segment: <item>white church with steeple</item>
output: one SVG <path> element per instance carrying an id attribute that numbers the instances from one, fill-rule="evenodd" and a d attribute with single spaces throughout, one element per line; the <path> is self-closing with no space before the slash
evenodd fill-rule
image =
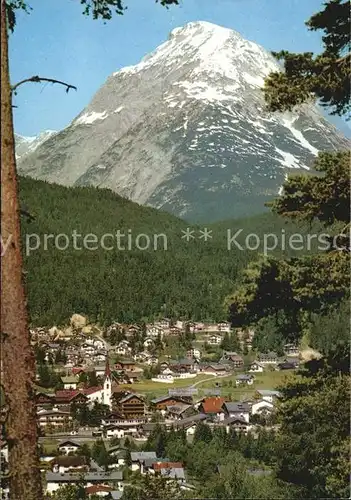
<path id="1" fill-rule="evenodd" d="M 107 353 L 106 359 L 106 363 L 104 376 L 103 385 L 101 386 L 90 388 L 85 390 L 84 393 L 87 396 L 90 403 L 94 403 L 96 401 L 100 403 L 108 406 L 112 409 L 112 376 L 109 363 L 109 354 Z"/>
<path id="2" fill-rule="evenodd" d="M 102 403 L 109 406 L 111 409 L 112 407 L 112 379 L 111 372 L 109 364 L 109 357 L 108 353 L 107 353 L 105 370 L 103 388 Z"/>

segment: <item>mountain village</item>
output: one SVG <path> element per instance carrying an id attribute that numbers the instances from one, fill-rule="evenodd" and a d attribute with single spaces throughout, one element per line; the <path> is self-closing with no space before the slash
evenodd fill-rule
<path id="1" fill-rule="evenodd" d="M 55 387 L 40 387 L 43 378 L 38 365 L 37 388 L 35 399 L 40 440 L 42 472 L 45 476 L 46 492 L 50 494 L 64 484 L 80 482 L 83 473 L 87 493 L 101 496 L 110 494 L 116 500 L 123 494 L 125 468 L 145 474 L 169 474 L 185 488 L 191 488 L 182 463 L 173 463 L 157 456 L 156 451 L 143 451 L 143 445 L 158 425 L 166 431 L 183 430 L 190 441 L 198 426 L 205 422 L 212 428 L 221 428 L 228 432 L 257 434 L 259 427 L 276 430 L 274 415 L 279 392 L 268 385 L 276 373 L 295 370 L 301 362 L 301 354 L 297 346 L 285 344 L 283 357 L 274 352 L 254 353 L 252 349 L 253 331 L 232 330 L 228 322 L 213 323 L 174 321 L 164 318 L 151 324 L 131 325 L 115 323 L 106 328 L 89 325 L 85 317 L 75 313 L 68 328 L 31 328 L 31 342 L 41 357 L 40 366 L 51 366 L 52 373 L 56 373 Z M 81 453 L 83 445 L 101 441 L 105 443 L 109 464 L 104 468 Z M 188 344 L 185 356 L 174 359 L 167 353 L 166 340 L 179 338 L 187 334 L 192 339 Z M 223 350 L 225 340 L 234 335 L 238 346 L 237 352 Z M 1 446 L 3 470 L 6 470 L 8 450 L 4 440 Z M 216 351 L 220 358 L 215 361 L 206 360 L 206 351 Z M 125 441 L 133 443 L 132 451 L 124 445 Z"/>

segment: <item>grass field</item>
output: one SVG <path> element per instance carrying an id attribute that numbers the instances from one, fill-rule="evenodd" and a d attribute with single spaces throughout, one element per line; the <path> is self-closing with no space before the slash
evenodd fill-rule
<path id="1" fill-rule="evenodd" d="M 183 387 L 188 387 L 202 380 L 205 380 L 211 377 L 210 375 L 205 375 L 203 374 L 193 378 L 176 380 L 173 384 L 158 382 L 154 382 L 150 380 L 144 380 L 138 383 L 121 385 L 119 387 L 126 390 L 130 390 L 131 389 L 141 394 L 154 394 L 156 396 L 168 393 L 168 389 L 171 389 Z"/>
<path id="2" fill-rule="evenodd" d="M 268 371 L 255 374 L 255 380 L 252 386 L 244 385 L 237 387 L 235 385 L 235 380 L 237 373 L 229 376 L 208 381 L 198 386 L 199 394 L 201 394 L 201 389 L 219 388 L 222 396 L 231 397 L 233 400 L 245 397 L 252 397 L 258 389 L 267 389 L 274 390 L 289 376 L 294 372 L 292 371 Z"/>
<path id="3" fill-rule="evenodd" d="M 193 386 L 196 382 L 196 387 L 200 395 L 205 392 L 201 389 L 220 388 L 222 396 L 231 396 L 235 399 L 248 395 L 253 395 L 257 389 L 275 389 L 293 372 L 289 371 L 279 372 L 281 371 L 266 371 L 266 372 L 255 374 L 255 380 L 253 386 L 247 386 L 235 387 L 235 379 L 239 372 L 233 373 L 226 377 L 211 377 L 211 375 L 200 375 L 195 378 L 189 379 L 183 379 L 176 381 L 172 384 L 160 383 L 151 381 L 143 381 L 139 383 L 119 386 L 127 390 L 131 389 L 141 394 L 159 396 L 168 393 L 168 389 Z M 203 383 L 198 384 L 201 380 Z"/>

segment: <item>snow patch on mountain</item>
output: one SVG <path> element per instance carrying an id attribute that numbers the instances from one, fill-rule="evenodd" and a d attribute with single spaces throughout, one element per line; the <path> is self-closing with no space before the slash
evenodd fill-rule
<path id="1" fill-rule="evenodd" d="M 102 112 L 92 112 L 84 114 L 75 120 L 74 120 L 73 124 L 76 125 L 82 124 L 85 125 L 89 125 L 93 123 L 97 120 L 104 120 L 108 115 L 106 111 Z"/>
<path id="2" fill-rule="evenodd" d="M 282 118 L 282 122 L 285 127 L 289 129 L 298 142 L 305 148 L 309 150 L 314 156 L 318 156 L 318 154 L 319 150 L 310 144 L 303 135 L 302 132 L 293 127 L 293 124 L 298 120 L 299 116 L 294 116 L 294 117 L 290 119 L 286 118 Z"/>

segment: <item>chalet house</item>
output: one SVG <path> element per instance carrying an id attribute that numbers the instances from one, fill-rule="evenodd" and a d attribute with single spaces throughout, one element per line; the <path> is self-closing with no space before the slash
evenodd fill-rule
<path id="1" fill-rule="evenodd" d="M 231 333 L 231 324 L 227 322 L 219 322 L 217 326 L 219 332 Z"/>
<path id="2" fill-rule="evenodd" d="M 86 457 L 82 456 L 69 456 L 58 456 L 53 459 L 50 463 L 53 471 L 58 473 L 63 474 L 73 470 L 76 472 L 83 472 L 89 470 L 89 463 Z"/>
<path id="3" fill-rule="evenodd" d="M 194 325 L 194 329 L 195 333 L 199 332 L 203 332 L 205 327 L 205 324 L 202 322 L 195 322 Z"/>
<path id="4" fill-rule="evenodd" d="M 125 429 L 121 428 L 120 426 L 111 424 L 104 427 L 104 431 L 107 439 L 110 439 L 115 437 L 119 439 L 123 438 L 125 435 Z"/>
<path id="5" fill-rule="evenodd" d="M 117 484 L 119 489 L 122 489 L 123 474 L 121 470 L 116 470 L 108 473 L 97 471 L 92 471 L 80 474 L 52 472 L 47 472 L 45 476 L 46 488 L 47 493 L 51 494 L 62 486 L 68 484 L 76 484 L 84 481 L 87 487 L 94 485 L 101 485 L 101 483 L 114 485 Z M 66 457 L 69 458 L 77 458 L 75 457 Z"/>
<path id="6" fill-rule="evenodd" d="M 244 363 L 244 359 L 235 352 L 224 352 L 224 353 L 220 361 L 222 363 L 230 363 L 233 367 L 234 368 L 239 368 L 243 367 Z"/>
<path id="7" fill-rule="evenodd" d="M 254 377 L 253 375 L 241 374 L 236 377 L 236 386 L 243 385 L 252 385 L 254 381 Z"/>
<path id="8" fill-rule="evenodd" d="M 61 380 L 63 384 L 63 387 L 66 391 L 66 389 L 70 389 L 75 390 L 77 387 L 78 382 L 78 378 L 75 376 L 64 376 L 66 377 L 61 377 Z"/>
<path id="9" fill-rule="evenodd" d="M 210 333 L 215 333 L 219 332 L 218 324 L 210 323 L 207 323 L 203 324 L 203 331 Z"/>
<path id="10" fill-rule="evenodd" d="M 208 337 L 207 343 L 210 345 L 220 345 L 222 341 L 222 337 L 219 335 L 217 335 L 213 334 Z"/>
<path id="11" fill-rule="evenodd" d="M 89 345 L 88 343 L 85 343 L 81 345 L 80 350 L 82 351 L 83 355 L 87 356 L 87 355 L 91 356 L 95 353 L 95 349 L 93 345 Z"/>
<path id="12" fill-rule="evenodd" d="M 225 375 L 227 372 L 227 368 L 225 365 L 217 363 L 203 363 L 198 367 L 200 368 L 200 372 L 206 374 L 221 375 Z"/>
<path id="13" fill-rule="evenodd" d="M 168 406 L 166 407 L 165 418 L 168 420 L 180 420 L 186 418 L 195 412 L 192 405 L 184 404 L 177 404 L 179 405 Z"/>
<path id="14" fill-rule="evenodd" d="M 159 337 L 162 339 L 164 335 L 165 332 L 163 327 L 154 325 L 149 325 L 147 328 L 146 333 L 147 337 L 153 338 L 155 339 Z"/>
<path id="15" fill-rule="evenodd" d="M 193 435 L 195 432 L 197 424 L 201 421 L 205 421 L 209 417 L 201 412 L 200 414 L 196 414 L 183 419 L 179 420 L 174 423 L 174 427 L 179 430 L 180 429 L 184 429 L 187 435 Z"/>
<path id="16" fill-rule="evenodd" d="M 134 471 L 138 470 L 142 473 L 144 473 L 144 469 L 145 463 L 146 460 L 151 461 L 149 460 L 156 462 L 157 460 L 156 453 L 154 452 L 131 452 L 131 459 L 132 463 L 131 467 L 132 471 Z"/>
<path id="17" fill-rule="evenodd" d="M 42 408 L 54 405 L 55 403 L 55 399 L 53 395 L 49 395 L 41 392 L 35 394 L 34 399 L 37 408 Z"/>
<path id="18" fill-rule="evenodd" d="M 253 415 L 257 414 L 262 415 L 266 415 L 272 413 L 274 410 L 274 404 L 271 402 L 261 399 L 262 400 L 255 401 L 251 406 L 251 414 Z"/>
<path id="19" fill-rule="evenodd" d="M 96 353 L 92 355 L 91 359 L 94 364 L 104 363 L 106 359 L 106 353 L 102 352 L 96 352 Z"/>
<path id="20" fill-rule="evenodd" d="M 57 409 L 51 410 L 40 410 L 37 414 L 37 418 L 40 428 L 44 430 L 50 427 L 54 429 L 64 428 L 69 427 L 72 423 L 72 417 L 69 412 L 64 412 Z"/>
<path id="21" fill-rule="evenodd" d="M 165 329 L 169 329 L 171 326 L 171 320 L 168 318 L 162 318 L 161 320 L 157 322 L 157 325 L 162 328 Z"/>
<path id="22" fill-rule="evenodd" d="M 249 404 L 244 402 L 224 402 L 222 406 L 222 413 L 219 419 L 223 420 L 234 417 L 241 419 L 249 423 L 250 409 Z"/>
<path id="23" fill-rule="evenodd" d="M 234 416 L 226 419 L 222 421 L 222 425 L 225 426 L 227 433 L 231 429 L 233 429 L 237 431 L 247 433 L 251 426 L 245 419 L 238 417 Z"/>
<path id="24" fill-rule="evenodd" d="M 199 370 L 199 363 L 197 359 L 190 359 L 184 358 L 186 359 L 174 360 L 170 361 L 169 366 L 169 367 L 173 372 L 182 373 L 187 373 L 194 372 Z"/>
<path id="25" fill-rule="evenodd" d="M 114 447 L 110 447 L 107 451 L 111 458 L 111 461 L 119 466 L 121 466 L 125 465 L 126 459 L 128 452 L 129 451 L 125 448 L 120 447 L 122 446 L 112 446 Z"/>
<path id="26" fill-rule="evenodd" d="M 58 451 L 62 454 L 68 455 L 70 453 L 76 453 L 77 451 L 81 446 L 79 443 L 73 440 L 65 440 L 61 442 L 60 442 L 58 446 Z"/>
<path id="27" fill-rule="evenodd" d="M 165 410 L 170 406 L 176 406 L 179 404 L 188 404 L 189 400 L 188 398 L 175 396 L 171 396 L 167 395 L 168 396 L 163 396 L 155 399 L 151 401 L 151 403 L 155 409 L 160 410 Z"/>
<path id="28" fill-rule="evenodd" d="M 175 324 L 175 325 L 178 329 L 183 330 L 185 329 L 185 325 L 186 326 L 184 321 L 177 320 Z M 189 327 L 190 329 L 190 326 Z"/>
<path id="29" fill-rule="evenodd" d="M 114 409 L 119 413 L 126 419 L 143 417 L 145 416 L 146 408 L 144 400 L 139 396 L 135 394 L 131 393 L 123 392 L 115 392 L 113 395 L 113 401 Z"/>
<path id="30" fill-rule="evenodd" d="M 260 353 L 258 356 L 258 360 L 260 364 L 265 365 L 276 365 L 278 362 L 278 357 L 276 353 L 274 352 L 270 352 L 268 353 Z"/>
<path id="31" fill-rule="evenodd" d="M 123 416 L 119 413 L 114 411 L 103 417 L 101 422 L 103 426 L 116 425 L 122 421 L 123 420 Z"/>
<path id="32" fill-rule="evenodd" d="M 261 389 L 263 390 L 258 390 L 256 391 L 260 398 L 266 401 L 273 403 L 277 400 L 276 399 L 280 397 L 280 395 L 279 391 L 271 390 L 265 390 Z"/>
<path id="33" fill-rule="evenodd" d="M 126 327 L 125 332 L 127 337 L 131 337 L 139 333 L 140 333 L 141 329 L 140 326 L 136 325 L 130 325 Z"/>
<path id="34" fill-rule="evenodd" d="M 176 336 L 180 336 L 182 332 L 183 331 L 179 328 L 175 326 L 171 326 L 169 329 L 169 335 Z"/>
<path id="35" fill-rule="evenodd" d="M 192 348 L 187 351 L 187 358 L 193 359 L 194 358 L 199 360 L 200 358 L 201 360 L 201 351 L 199 349 L 195 348 Z"/>
<path id="36" fill-rule="evenodd" d="M 90 365 L 88 370 L 86 371 L 95 372 L 96 376 L 99 377 L 103 377 L 105 372 L 105 364 L 101 364 L 99 365 L 93 365 L 95 366 Z M 104 361 L 106 361 L 106 357 L 105 356 Z"/>
<path id="37" fill-rule="evenodd" d="M 117 370 L 130 371 L 134 371 L 136 368 L 136 364 L 134 360 L 125 360 L 121 361 L 118 361 L 115 365 L 115 369 Z"/>
<path id="38" fill-rule="evenodd" d="M 96 350 L 101 350 L 105 349 L 105 345 L 103 341 L 98 339 L 94 339 L 93 341 L 93 345 Z"/>
<path id="39" fill-rule="evenodd" d="M 249 372 L 258 373 L 262 373 L 264 370 L 264 366 L 260 363 L 258 361 L 254 361 L 250 364 L 249 368 Z"/>
<path id="40" fill-rule="evenodd" d="M 285 356 L 299 357 L 300 352 L 298 347 L 294 344 L 289 343 L 284 345 L 284 352 Z"/>
<path id="41" fill-rule="evenodd" d="M 134 370 L 130 371 L 125 371 L 121 373 L 123 374 L 122 376 L 121 383 L 132 384 L 140 381 L 142 377 L 142 373 L 140 371 L 138 367 L 134 372 Z"/>
<path id="42" fill-rule="evenodd" d="M 210 397 L 203 399 L 203 400 L 198 408 L 199 412 L 207 416 L 212 416 L 219 417 L 219 416 L 222 412 L 222 407 L 225 401 L 225 398 L 218 396 L 213 396 L 215 397 Z"/>

